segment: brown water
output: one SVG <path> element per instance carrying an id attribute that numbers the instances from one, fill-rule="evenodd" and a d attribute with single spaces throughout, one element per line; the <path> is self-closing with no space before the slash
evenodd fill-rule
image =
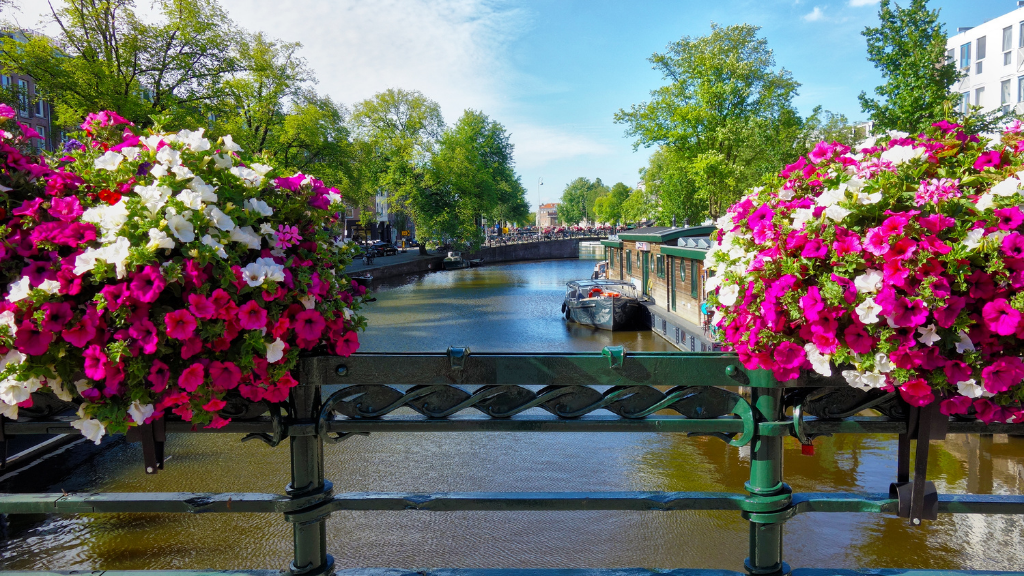
<path id="1" fill-rule="evenodd" d="M 581 434 L 491 433 L 487 434 L 377 434 L 326 447 L 327 473 L 338 491 L 466 491 L 679 490 L 741 491 L 750 466 L 747 454 L 716 439 L 662 434 Z M 749 526 L 734 512 L 584 512 L 462 513 L 396 512 L 392 513 L 335 513 L 328 523 L 329 549 L 340 567 L 686 567 L 742 570 Z M 565 281 L 588 276 L 593 262 L 562 261 L 518 264 L 427 275 L 404 284 L 383 287 L 368 311 L 371 327 L 363 338 L 364 350 L 443 350 L 449 345 L 466 345 L 477 351 L 546 351 L 591 350 L 618 343 L 630 349 L 663 350 L 668 346 L 651 332 L 614 334 L 567 327 L 558 314 Z M 50 518 L 40 523 L 14 522 L 14 539 L 0 545 L 0 567 L 7 569 L 71 569 L 282 568 L 291 558 L 291 528 L 277 515 L 189 515 L 121 514 Z M 795 567 L 893 567 L 946 569 L 1021 569 L 1024 562 L 1024 522 L 1010 517 L 947 516 L 913 529 L 904 520 L 869 514 L 805 514 L 786 523 L 786 560 Z M 40 491 L 282 491 L 288 475 L 287 451 L 219 435 L 177 435 L 169 438 L 167 469 L 154 477 L 143 474 L 140 448 L 118 441 L 76 467 L 72 476 L 38 483 Z M 890 436 L 846 436 L 818 439 L 816 456 L 802 456 L 796 442 L 786 442 L 785 477 L 795 491 L 884 492 L 895 475 L 895 441 Z M 941 492 L 1021 493 L 1024 488 L 1024 438 L 955 438 L 932 447 L 930 474 Z"/>

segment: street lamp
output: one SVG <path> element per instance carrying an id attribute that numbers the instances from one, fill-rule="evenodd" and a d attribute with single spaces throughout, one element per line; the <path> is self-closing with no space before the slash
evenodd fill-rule
<path id="1" fill-rule="evenodd" d="M 543 181 L 542 177 L 538 177 L 538 200 L 537 213 L 536 224 L 539 231 L 540 228 L 541 206 L 541 186 L 543 185 Z"/>

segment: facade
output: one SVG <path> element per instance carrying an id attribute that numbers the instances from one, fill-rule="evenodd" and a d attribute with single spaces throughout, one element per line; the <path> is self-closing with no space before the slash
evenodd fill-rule
<path id="1" fill-rule="evenodd" d="M 617 239 L 603 240 L 610 279 L 631 281 L 650 300 L 647 305 L 652 330 L 682 350 L 699 352 L 717 350 L 718 346 L 708 328 L 710 318 L 702 310 L 702 305 L 706 302 L 705 291 L 706 274 L 703 263 L 706 254 L 711 245 L 708 235 L 715 229 L 712 225 L 683 228 L 651 227 L 620 232 Z"/>
<path id="2" fill-rule="evenodd" d="M 958 28 L 958 33 L 947 40 L 947 58 L 954 61 L 964 76 L 952 89 L 960 95 L 960 111 L 966 111 L 968 106 L 979 106 L 986 112 L 1002 108 L 1008 111 L 1012 108 L 1018 113 L 1024 113 L 1024 1 L 1017 1 L 1017 9 L 972 28 Z"/>
<path id="3" fill-rule="evenodd" d="M 18 121 L 39 133 L 43 140 L 32 140 L 33 144 L 38 143 L 39 147 L 49 151 L 53 150 L 55 145 L 60 141 L 60 135 L 53 135 L 52 114 L 52 108 L 49 102 L 37 98 L 35 79 L 30 76 L 10 73 L 0 70 L 0 84 L 6 90 L 16 90 L 18 94 L 16 101 L 8 103 L 16 110 Z M 18 30 L 1 30 L 0 34 L 22 40 L 28 39 L 26 35 L 35 33 Z"/>
<path id="4" fill-rule="evenodd" d="M 558 222 L 558 203 L 549 203 L 545 204 L 541 204 L 538 213 L 538 225 L 540 228 L 557 226 Z"/>

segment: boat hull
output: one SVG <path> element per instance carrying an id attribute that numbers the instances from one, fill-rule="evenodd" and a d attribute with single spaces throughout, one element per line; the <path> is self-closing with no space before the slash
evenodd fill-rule
<path id="1" fill-rule="evenodd" d="M 634 298 L 594 298 L 567 305 L 569 319 L 580 324 L 612 331 L 617 330 L 635 329 L 639 324 L 641 305 Z"/>

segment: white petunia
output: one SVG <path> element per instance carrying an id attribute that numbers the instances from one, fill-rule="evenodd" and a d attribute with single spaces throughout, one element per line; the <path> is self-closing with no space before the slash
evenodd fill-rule
<path id="1" fill-rule="evenodd" d="M 129 160 L 133 160 L 137 159 L 141 149 L 137 147 L 126 147 L 121 149 L 121 153 Z"/>
<path id="2" fill-rule="evenodd" d="M 1019 179 L 1012 177 L 998 183 L 990 189 L 990 193 L 996 196 L 1011 196 L 1018 192 L 1022 183 Z"/>
<path id="3" fill-rule="evenodd" d="M 836 222 L 839 223 L 852 212 L 850 210 L 837 205 L 832 205 L 827 208 L 824 213 L 827 217 Z"/>
<path id="4" fill-rule="evenodd" d="M 890 373 L 894 367 L 889 358 L 885 353 L 876 353 L 874 359 L 875 371 L 882 373 Z"/>
<path id="5" fill-rule="evenodd" d="M 327 194 L 328 201 L 332 204 L 339 204 L 343 202 L 343 197 L 337 193 L 331 192 Z"/>
<path id="6" fill-rule="evenodd" d="M 97 169 L 107 170 L 112 171 L 117 169 L 120 164 L 124 159 L 123 155 L 117 152 L 111 151 L 107 151 L 101 156 L 95 159 L 94 166 Z"/>
<path id="7" fill-rule="evenodd" d="M 216 187 L 205 183 L 201 178 L 197 176 L 190 182 L 189 187 L 192 190 L 199 193 L 203 202 L 215 203 L 219 200 L 215 193 Z"/>
<path id="8" fill-rule="evenodd" d="M 994 204 L 994 195 L 990 193 L 981 194 L 976 202 L 976 208 L 980 211 L 984 211 L 993 208 Z"/>
<path id="9" fill-rule="evenodd" d="M 971 398 L 980 398 L 984 392 L 984 388 L 973 379 L 969 379 L 965 381 L 960 381 L 956 383 L 958 391 L 961 395 Z"/>
<path id="10" fill-rule="evenodd" d="M 895 165 L 899 165 L 914 159 L 920 158 L 925 152 L 924 148 L 915 148 L 911 146 L 907 146 L 899 145 L 887 150 L 881 154 L 881 159 L 886 160 Z"/>
<path id="11" fill-rule="evenodd" d="M 279 337 L 272 343 L 267 345 L 267 361 L 272 364 L 282 359 L 284 355 L 285 344 Z"/>
<path id="12" fill-rule="evenodd" d="M 59 281 L 47 279 L 40 283 L 40 284 L 37 288 L 46 292 L 50 294 L 58 294 L 61 286 Z"/>
<path id="13" fill-rule="evenodd" d="M 176 214 L 167 219 L 168 226 L 172 233 L 180 242 L 187 243 L 195 240 L 194 228 L 192 224 L 182 216 Z"/>
<path id="14" fill-rule="evenodd" d="M 188 208 L 194 210 L 199 210 L 203 208 L 202 195 L 194 190 L 186 189 L 180 192 L 175 198 L 184 204 Z"/>
<path id="15" fill-rule="evenodd" d="M 126 262 L 129 256 L 130 242 L 127 238 L 121 237 L 117 237 L 114 242 L 103 247 L 97 252 L 97 257 L 102 259 L 109 264 L 114 264 L 117 278 L 122 279 L 127 275 Z"/>
<path id="16" fill-rule="evenodd" d="M 140 186 L 134 188 L 135 192 L 141 197 L 145 206 L 151 213 L 156 214 L 166 203 L 173 191 L 170 187 L 157 185 L 149 186 Z"/>
<path id="17" fill-rule="evenodd" d="M 16 420 L 18 417 L 18 408 L 17 404 L 12 405 L 0 401 L 0 415 L 7 418 L 11 420 Z"/>
<path id="18" fill-rule="evenodd" d="M 254 264 L 250 264 L 242 269 L 242 279 L 251 287 L 261 286 L 265 279 L 265 271 L 260 267 Z"/>
<path id="19" fill-rule="evenodd" d="M 315 295 L 311 294 L 307 294 L 306 296 L 299 298 L 300 303 L 303 305 L 306 310 L 315 309 L 316 299 Z"/>
<path id="20" fill-rule="evenodd" d="M 263 178 L 260 174 L 250 168 L 239 166 L 230 168 L 229 172 L 241 179 L 246 187 L 252 188 L 256 188 L 261 185 Z"/>
<path id="21" fill-rule="evenodd" d="M 871 386 L 864 382 L 863 377 L 867 374 L 856 370 L 845 370 L 840 373 L 849 384 L 853 387 L 863 390 L 870 390 Z"/>
<path id="22" fill-rule="evenodd" d="M 233 141 L 233 137 L 230 135 L 226 135 L 221 138 L 222 144 L 222 149 L 228 152 L 239 152 L 243 150 Z"/>
<path id="23" fill-rule="evenodd" d="M 141 425 L 145 423 L 145 421 L 155 413 L 155 407 L 151 404 L 142 404 L 136 399 L 131 405 L 127 412 L 136 424 Z"/>
<path id="24" fill-rule="evenodd" d="M 101 440 L 105 433 L 105 427 L 98 419 L 88 419 L 82 418 L 71 422 L 71 426 L 81 431 L 84 436 L 99 446 Z"/>
<path id="25" fill-rule="evenodd" d="M 231 218 L 215 206 L 207 206 L 204 211 L 204 213 L 210 221 L 211 224 L 223 231 L 229 232 L 235 228 L 235 224 Z"/>
<path id="26" fill-rule="evenodd" d="M 814 210 L 810 208 L 800 208 L 793 211 L 792 218 L 793 222 L 792 227 L 798 230 L 802 228 L 809 221 L 814 218 L 813 214 Z"/>
<path id="27" fill-rule="evenodd" d="M 975 347 L 972 341 L 966 332 L 960 331 L 959 335 L 961 340 L 956 344 L 956 349 L 959 354 L 963 354 L 967 351 L 976 351 Z"/>
<path id="28" fill-rule="evenodd" d="M 177 132 L 177 140 L 186 145 L 194 152 L 202 152 L 210 149 L 210 141 L 202 136 L 205 129 L 201 128 L 199 130 L 193 131 L 185 129 Z"/>
<path id="29" fill-rule="evenodd" d="M 261 249 L 261 236 L 255 233 L 250 225 L 243 227 L 236 227 L 231 230 L 229 238 L 230 240 L 244 244 L 250 249 L 257 250 Z"/>
<path id="30" fill-rule="evenodd" d="M 183 165 L 178 165 L 171 168 L 171 172 L 175 174 L 177 180 L 181 180 L 194 177 L 193 173 L 190 169 Z"/>
<path id="31" fill-rule="evenodd" d="M 941 340 L 941 338 L 937 333 L 937 326 L 933 323 L 928 326 L 920 326 L 917 330 L 920 334 L 918 340 L 923 344 L 927 346 L 932 346 L 937 342 Z"/>
<path id="32" fill-rule="evenodd" d="M 180 152 L 174 149 L 169 146 L 165 146 L 159 150 L 156 155 L 156 160 L 162 164 L 169 167 L 169 168 L 180 164 Z"/>
<path id="33" fill-rule="evenodd" d="M 23 363 L 27 360 L 27 356 L 21 352 L 15 349 L 12 349 L 5 354 L 0 360 L 0 371 L 6 370 L 9 365 L 19 365 Z"/>
<path id="34" fill-rule="evenodd" d="M 841 190 L 849 190 L 855 194 L 859 193 L 865 184 L 866 181 L 862 179 L 854 177 L 848 181 L 841 184 L 839 188 Z"/>
<path id="35" fill-rule="evenodd" d="M 73 396 L 68 388 L 64 386 L 62 379 L 59 376 L 54 378 L 47 378 L 45 383 L 59 399 L 69 403 L 73 400 Z M 55 368 L 51 366 L 50 369 L 52 370 Z"/>
<path id="36" fill-rule="evenodd" d="M 262 177 L 266 175 L 270 171 L 274 168 L 271 166 L 258 163 L 253 163 L 250 167 L 258 174 Z"/>
<path id="37" fill-rule="evenodd" d="M 854 283 L 855 287 L 859 293 L 874 293 L 881 289 L 883 280 L 883 276 L 882 272 L 876 269 L 867 269 L 862 275 L 858 276 L 854 279 Z"/>
<path id="38" fill-rule="evenodd" d="M 168 174 L 167 168 L 162 164 L 156 164 L 150 171 L 151 175 L 159 179 Z"/>
<path id="39" fill-rule="evenodd" d="M 17 329 L 16 318 L 12 311 L 7 310 L 0 313 L 0 326 L 7 326 L 9 330 L 9 334 L 14 335 Z"/>
<path id="40" fill-rule="evenodd" d="M 23 276 L 17 281 L 10 284 L 8 295 L 6 299 L 10 302 L 17 302 L 27 297 L 31 291 L 30 280 L 27 276 Z"/>
<path id="41" fill-rule="evenodd" d="M 262 223 L 260 227 L 260 233 L 264 235 L 270 236 L 276 239 L 276 232 L 270 224 L 266 223 Z"/>
<path id="42" fill-rule="evenodd" d="M 113 241 L 116 235 L 127 221 L 129 215 L 126 202 L 119 202 L 111 206 L 111 205 L 102 204 L 85 210 L 81 217 L 82 221 L 96 224 L 102 232 L 101 242 L 109 242 Z"/>
<path id="43" fill-rule="evenodd" d="M 219 257 L 223 259 L 228 257 L 221 243 L 210 235 L 206 233 L 201 239 L 201 243 L 205 245 L 213 248 Z"/>
<path id="44" fill-rule="evenodd" d="M 861 379 L 863 383 L 872 388 L 881 388 L 886 386 L 886 378 L 884 375 L 877 372 L 870 372 L 863 375 Z"/>
<path id="45" fill-rule="evenodd" d="M 858 204 L 863 205 L 872 205 L 878 203 L 882 198 L 882 192 L 874 192 L 876 193 L 864 194 L 857 194 L 857 200 Z"/>
<path id="46" fill-rule="evenodd" d="M 855 308 L 860 321 L 865 324 L 874 324 L 878 322 L 878 313 L 882 311 L 882 307 L 875 302 L 873 298 L 869 297 Z"/>
<path id="47" fill-rule="evenodd" d="M 735 304 L 739 294 L 739 286 L 735 284 L 731 284 L 719 290 L 718 298 L 720 303 L 726 306 L 731 306 Z"/>
<path id="48" fill-rule="evenodd" d="M 830 189 L 823 192 L 816 200 L 817 205 L 827 207 L 837 204 L 845 199 L 845 195 L 843 191 L 836 189 Z"/>
<path id="49" fill-rule="evenodd" d="M 161 135 L 154 135 L 145 137 L 139 139 L 150 151 L 156 151 L 158 147 L 161 140 L 163 139 Z"/>
<path id="50" fill-rule="evenodd" d="M 815 344 L 811 343 L 807 343 L 804 347 L 807 359 L 811 364 L 814 371 L 824 376 L 828 377 L 832 375 L 830 363 L 830 355 L 822 354 Z"/>
<path id="51" fill-rule="evenodd" d="M 963 243 L 969 250 L 974 250 L 980 245 L 980 241 L 984 236 L 985 231 L 981 228 L 971 230 L 967 233 Z"/>
<path id="52" fill-rule="evenodd" d="M 780 189 L 777 194 L 780 199 L 784 201 L 788 201 L 792 199 L 796 193 L 791 189 Z"/>
<path id="53" fill-rule="evenodd" d="M 165 249 L 173 249 L 175 245 L 174 240 L 169 237 L 164 231 L 156 228 L 149 228 L 148 233 L 150 240 L 147 244 L 147 248 L 152 250 Z"/>
<path id="54" fill-rule="evenodd" d="M 0 382 L 0 401 L 6 404 L 15 405 L 30 399 L 30 393 L 28 387 L 22 382 L 17 381 L 10 379 Z"/>
<path id="55" fill-rule="evenodd" d="M 261 258 L 256 259 L 256 265 L 262 266 L 268 279 L 277 282 L 283 282 L 285 278 L 284 273 L 284 266 L 276 263 L 273 258 Z"/>
<path id="56" fill-rule="evenodd" d="M 212 156 L 215 165 L 215 169 L 220 170 L 231 168 L 233 165 L 233 160 L 229 154 L 216 154 Z"/>

